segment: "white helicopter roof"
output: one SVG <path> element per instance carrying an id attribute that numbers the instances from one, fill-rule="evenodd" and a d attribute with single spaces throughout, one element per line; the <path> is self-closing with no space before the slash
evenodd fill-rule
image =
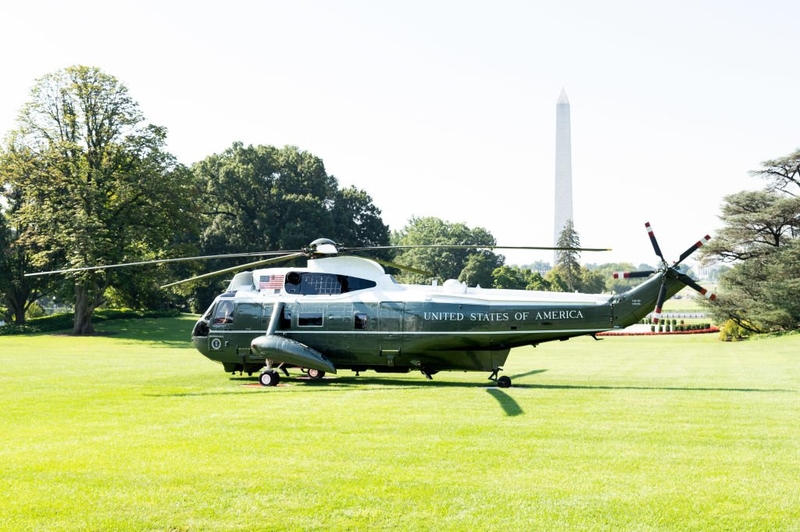
<path id="1" fill-rule="evenodd" d="M 285 267 L 258 269 L 248 272 L 241 272 L 235 276 L 228 288 L 229 292 L 245 292 L 259 291 L 264 288 L 271 292 L 276 292 L 283 284 L 284 276 L 291 272 L 305 271 L 355 277 L 376 282 L 376 288 L 394 291 L 401 290 L 406 292 L 408 300 L 452 302 L 478 301 L 505 302 L 529 302 L 533 300 L 555 304 L 583 302 L 589 304 L 600 304 L 608 301 L 610 295 L 510 290 L 486 289 L 478 287 L 468 287 L 465 283 L 452 279 L 448 280 L 442 285 L 407 285 L 399 284 L 376 262 L 367 258 L 351 256 L 336 256 L 308 260 L 306 267 Z M 276 285 L 270 285 L 270 279 L 276 279 Z"/>
<path id="2" fill-rule="evenodd" d="M 336 256 L 316 259 L 309 259 L 305 267 L 278 267 L 258 269 L 237 274 L 231 282 L 228 288 L 229 292 L 257 290 L 255 279 L 260 286 L 262 279 L 269 279 L 273 276 L 281 279 L 280 284 L 282 287 L 283 277 L 290 272 L 305 271 L 338 275 L 345 275 L 373 281 L 379 286 L 395 285 L 394 281 L 390 275 L 386 273 L 382 266 L 375 261 L 361 257 L 347 256 Z"/>
<path id="3" fill-rule="evenodd" d="M 387 276 L 382 266 L 373 260 L 361 257 L 349 256 L 337 256 L 318 259 L 309 259 L 306 268 L 309 271 L 347 275 L 378 282 L 383 278 Z"/>

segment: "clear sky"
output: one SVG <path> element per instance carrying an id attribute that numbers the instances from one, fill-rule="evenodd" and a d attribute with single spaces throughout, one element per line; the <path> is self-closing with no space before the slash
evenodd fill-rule
<path id="1" fill-rule="evenodd" d="M 0 11 L 0 134 L 10 131 L 37 78 L 74 64 L 94 65 L 124 82 L 149 122 L 169 128 L 169 150 L 187 165 L 240 141 L 246 144 L 295 145 L 320 157 L 342 187 L 353 185 L 368 192 L 392 229 L 401 229 L 412 216 L 431 216 L 486 229 L 505 245 L 552 245 L 556 101 L 564 87 L 571 103 L 572 151 L 575 226 L 585 247 L 613 247 L 610 253 L 582 254 L 583 262 L 655 262 L 643 225 L 650 220 L 669 261 L 706 233 L 715 234 L 722 197 L 741 190 L 761 188 L 763 182 L 749 175 L 762 161 L 788 155 L 800 146 L 800 31 L 800 3 L 792 1 L 590 1 L 282 0 L 213 2 L 48 0 L 28 2 L 3 2 Z M 505 254 L 513 264 L 552 259 L 552 253 Z"/>

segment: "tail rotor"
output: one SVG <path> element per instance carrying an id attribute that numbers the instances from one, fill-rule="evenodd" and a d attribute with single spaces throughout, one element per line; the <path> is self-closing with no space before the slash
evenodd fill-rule
<path id="1" fill-rule="evenodd" d="M 663 305 L 665 301 L 667 291 L 666 282 L 667 277 L 676 279 L 695 290 L 708 299 L 712 301 L 716 299 L 716 295 L 708 291 L 687 275 L 679 270 L 677 266 L 703 245 L 709 241 L 711 237 L 707 235 L 698 241 L 681 254 L 678 260 L 671 265 L 667 263 L 662 253 L 651 224 L 647 222 L 645 226 L 655 253 L 661 262 L 660 268 L 655 270 L 624 272 L 614 272 L 613 277 L 617 279 L 627 279 L 648 277 L 655 273 L 662 273 L 663 275 L 653 314 L 653 322 L 658 324 L 661 318 Z"/>

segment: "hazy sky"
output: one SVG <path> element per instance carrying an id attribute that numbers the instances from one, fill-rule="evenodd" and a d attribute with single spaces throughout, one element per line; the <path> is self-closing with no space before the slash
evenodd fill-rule
<path id="1" fill-rule="evenodd" d="M 765 160 L 787 155 L 800 147 L 800 31 L 800 3 L 788 1 L 521 1 L 313 0 L 200 2 L 71 0 L 3 3 L 0 9 L 0 134 L 10 131 L 37 78 L 73 64 L 96 66 L 124 82 L 150 122 L 169 128 L 169 150 L 187 165 L 240 141 L 246 144 L 295 145 L 320 157 L 342 187 L 353 185 L 368 192 L 392 229 L 401 229 L 412 216 L 432 216 L 489 230 L 502 245 L 552 245 L 556 102 L 563 87 L 571 103 L 575 225 L 584 246 L 614 248 L 612 253 L 583 254 L 583 262 L 655 262 L 643 223 L 651 221 L 667 259 L 673 260 L 694 241 L 719 227 L 718 212 L 724 195 L 764 185 L 748 173 Z M 506 253 L 510 263 L 552 260 L 552 253 Z"/>

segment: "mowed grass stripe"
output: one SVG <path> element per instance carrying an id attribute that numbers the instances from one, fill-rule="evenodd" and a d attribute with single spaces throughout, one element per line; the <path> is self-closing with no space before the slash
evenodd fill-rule
<path id="1" fill-rule="evenodd" d="M 800 428 L 800 336 L 727 344 L 710 335 L 579 339 L 514 350 L 505 371 L 515 381 L 512 389 L 495 389 L 482 373 L 439 373 L 429 382 L 418 373 L 381 376 L 368 372 L 357 378 L 347 371 L 320 384 L 285 378 L 286 386 L 269 389 L 249 386 L 256 378 L 231 378 L 188 346 L 192 317 L 180 319 L 105 322 L 100 327 L 115 334 L 86 338 L 64 336 L 0 337 L 0 528 L 4 530 L 353 530 L 365 529 L 476 530 L 501 527 L 507 530 L 791 530 L 799 528 Z"/>

